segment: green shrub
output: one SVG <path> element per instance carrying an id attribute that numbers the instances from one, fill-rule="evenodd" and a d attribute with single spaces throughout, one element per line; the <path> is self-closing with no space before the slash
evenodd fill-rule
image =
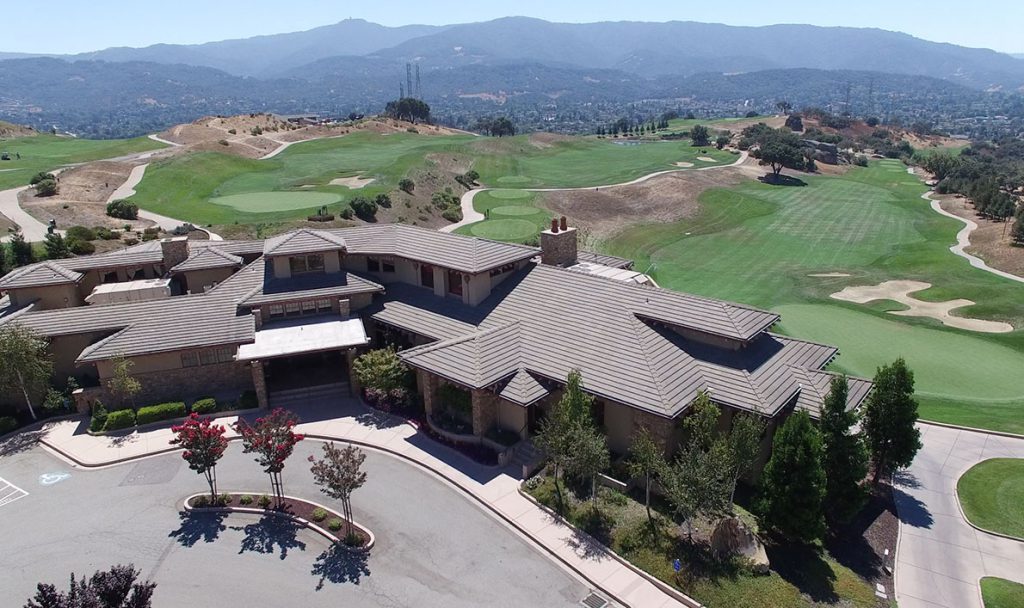
<path id="1" fill-rule="evenodd" d="M 354 216 L 354 211 L 349 207 L 343 208 L 340 213 L 340 216 L 344 219 L 351 220 Z"/>
<path id="2" fill-rule="evenodd" d="M 33 176 L 30 180 L 30 185 L 36 185 L 42 181 L 47 180 L 55 180 L 55 175 L 51 173 L 47 172 L 39 172 Z"/>
<path id="3" fill-rule="evenodd" d="M 184 417 L 186 413 L 184 402 L 170 402 L 166 403 L 153 405 L 140 408 L 137 415 L 137 423 L 141 425 L 153 422 L 175 418 Z"/>
<path id="4" fill-rule="evenodd" d="M 58 190 L 58 186 L 56 180 L 52 179 L 44 179 L 35 185 L 37 196 L 48 197 L 57 194 Z"/>
<path id="5" fill-rule="evenodd" d="M 217 498 L 217 502 L 218 506 L 225 506 L 230 505 L 233 499 L 231 495 L 227 493 L 220 493 Z"/>
<path id="6" fill-rule="evenodd" d="M 108 416 L 108 413 L 104 406 L 101 402 L 97 401 L 92 408 L 92 415 L 90 425 L 90 430 L 93 432 L 99 432 L 103 430 L 106 424 Z"/>
<path id="7" fill-rule="evenodd" d="M 357 196 L 349 203 L 351 208 L 360 219 L 369 220 L 374 218 L 378 209 L 378 205 L 374 201 L 361 196 Z"/>
<path id="8" fill-rule="evenodd" d="M 239 505 L 251 505 L 254 500 L 252 496 L 248 495 L 242 495 L 239 499 Z"/>
<path id="9" fill-rule="evenodd" d="M 322 522 L 327 517 L 328 513 L 325 509 L 319 507 L 314 509 L 311 515 L 313 521 L 318 522 Z"/>
<path id="10" fill-rule="evenodd" d="M 463 214 L 460 206 L 453 206 L 446 209 L 441 213 L 442 217 L 448 221 L 453 223 L 461 221 L 463 218 Z"/>
<path id="11" fill-rule="evenodd" d="M 106 214 L 111 217 L 122 219 L 133 220 L 137 219 L 138 215 L 138 206 L 124 199 L 117 199 L 107 204 L 106 209 Z"/>
<path id="12" fill-rule="evenodd" d="M 191 506 L 194 508 L 203 508 L 209 506 L 210 502 L 209 495 L 208 497 L 206 494 L 194 497 L 191 502 Z"/>
<path id="13" fill-rule="evenodd" d="M 271 501 L 270 497 L 266 495 L 261 495 L 257 503 L 259 507 L 266 509 L 271 505 Z"/>
<path id="14" fill-rule="evenodd" d="M 253 409 L 259 406 L 258 398 L 255 392 L 256 391 L 248 390 L 243 392 L 237 402 L 237 409 Z"/>
<path id="15" fill-rule="evenodd" d="M 352 547 L 357 547 L 362 545 L 362 540 L 357 533 L 353 532 L 345 535 L 344 541 L 347 546 Z"/>
<path id="16" fill-rule="evenodd" d="M 408 178 L 404 178 L 400 180 L 398 185 L 400 189 L 410 194 L 414 192 L 415 185 L 413 180 Z"/>
<path id="17" fill-rule="evenodd" d="M 138 244 L 139 240 L 138 239 L 133 237 L 130 237 L 126 239 L 125 238 L 124 242 L 126 246 L 133 246 Z"/>
<path id="18" fill-rule="evenodd" d="M 333 532 L 337 532 L 341 530 L 343 526 L 343 521 L 337 518 L 333 518 L 327 522 L 327 526 L 329 530 Z"/>
<path id="19" fill-rule="evenodd" d="M 110 431 L 130 428 L 136 425 L 136 415 L 134 411 L 130 409 L 111 411 L 107 416 L 105 424 L 103 428 L 104 431 Z"/>
<path id="20" fill-rule="evenodd" d="M 76 255 L 90 255 L 96 252 L 96 246 L 91 242 L 87 240 L 80 240 L 76 238 L 68 238 L 66 240 L 69 250 Z"/>
<path id="21" fill-rule="evenodd" d="M 199 399 L 191 406 L 191 413 L 206 414 L 212 413 L 218 410 L 218 402 L 213 398 L 208 397 L 206 398 Z"/>
<path id="22" fill-rule="evenodd" d="M 0 419 L 0 435 L 8 433 L 12 431 L 18 427 L 18 422 L 14 417 L 10 416 L 2 416 Z"/>
<path id="23" fill-rule="evenodd" d="M 66 230 L 65 237 L 68 239 L 76 239 L 84 241 L 88 241 L 97 240 L 97 234 L 93 229 L 83 226 L 77 225 L 71 227 Z"/>

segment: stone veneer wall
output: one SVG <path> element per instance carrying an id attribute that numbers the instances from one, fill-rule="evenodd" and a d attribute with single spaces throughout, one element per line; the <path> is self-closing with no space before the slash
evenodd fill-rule
<path id="1" fill-rule="evenodd" d="M 134 400 L 137 405 L 144 405 L 207 396 L 222 392 L 254 390 L 254 383 L 249 363 L 243 362 L 226 363 L 132 374 L 141 383 L 142 389 Z M 101 383 L 104 389 L 104 404 L 115 406 L 105 385 L 107 379 L 102 379 Z"/>
<path id="2" fill-rule="evenodd" d="M 499 396 L 489 391 L 474 388 L 471 393 L 473 433 L 477 436 L 482 436 L 498 423 L 498 406 Z"/>
<path id="3" fill-rule="evenodd" d="M 576 229 L 572 227 L 555 232 L 549 229 L 541 232 L 540 236 L 542 264 L 564 266 L 569 266 L 577 263 L 577 238 Z"/>

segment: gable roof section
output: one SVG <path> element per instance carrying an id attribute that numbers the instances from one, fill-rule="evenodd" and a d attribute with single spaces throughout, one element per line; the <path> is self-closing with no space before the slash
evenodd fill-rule
<path id="1" fill-rule="evenodd" d="M 257 306 L 270 303 L 321 298 L 349 296 L 360 293 L 373 293 L 383 291 L 384 287 L 377 283 L 345 271 L 334 273 L 316 273 L 297 275 L 287 278 L 273 278 L 268 271 L 269 261 L 261 259 L 253 263 L 252 277 L 257 284 L 239 299 L 238 304 L 242 306 Z"/>
<path id="2" fill-rule="evenodd" d="M 537 379 L 524 369 L 520 368 L 505 384 L 498 394 L 502 397 L 515 403 L 525 406 L 529 405 L 547 396 L 551 392 L 541 384 Z"/>
<path id="3" fill-rule="evenodd" d="M 197 250 L 190 255 L 186 260 L 171 268 L 170 272 L 175 273 L 229 267 L 239 267 L 243 265 L 243 259 L 236 255 L 227 252 L 216 246 L 209 246 Z"/>
<path id="4" fill-rule="evenodd" d="M 345 250 L 347 246 L 345 239 L 338 235 L 327 231 L 304 228 L 300 229 L 267 239 L 264 244 L 263 255 L 270 256 L 297 255 L 302 254 L 319 253 L 328 251 Z"/>
<path id="5" fill-rule="evenodd" d="M 32 264 L 15 270 L 0 279 L 0 290 L 50 286 L 77 283 L 85 276 L 78 272 L 69 269 L 52 261 L 45 261 L 36 264 Z"/>

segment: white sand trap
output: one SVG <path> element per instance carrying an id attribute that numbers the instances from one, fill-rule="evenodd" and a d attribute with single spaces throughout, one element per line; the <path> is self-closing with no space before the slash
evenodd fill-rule
<path id="1" fill-rule="evenodd" d="M 352 176 L 350 177 L 336 178 L 328 182 L 332 185 L 336 185 L 345 186 L 351 189 L 359 189 L 375 181 L 374 178 L 364 178 L 360 176 Z"/>
<path id="2" fill-rule="evenodd" d="M 876 300 L 892 300 L 907 306 L 907 310 L 889 312 L 895 315 L 933 318 L 950 327 L 986 333 L 1005 333 L 1013 331 L 1013 326 L 1007 323 L 953 316 L 951 310 L 975 304 L 972 300 L 959 299 L 942 302 L 927 302 L 913 298 L 908 294 L 929 288 L 932 284 L 918 281 L 897 280 L 884 282 L 874 286 L 851 286 L 830 295 L 834 299 L 864 304 Z"/>
<path id="3" fill-rule="evenodd" d="M 694 163 L 682 161 L 681 161 L 673 163 L 675 166 L 685 168 L 693 167 Z"/>
<path id="4" fill-rule="evenodd" d="M 827 273 L 817 273 L 809 274 L 806 276 L 813 277 L 829 278 L 834 277 L 847 277 L 852 276 L 848 273 L 834 272 L 829 272 Z"/>
<path id="5" fill-rule="evenodd" d="M 316 186 L 312 184 L 304 184 L 298 187 L 305 189 L 315 188 Z"/>
<path id="6" fill-rule="evenodd" d="M 697 160 L 705 162 L 715 162 L 717 161 L 713 158 L 706 156 L 699 156 L 698 155 Z"/>

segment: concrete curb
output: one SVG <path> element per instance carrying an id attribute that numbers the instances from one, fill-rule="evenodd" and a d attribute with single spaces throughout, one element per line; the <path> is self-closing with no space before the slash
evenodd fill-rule
<path id="1" fill-rule="evenodd" d="M 643 570 L 637 567 L 614 551 L 585 532 L 577 528 L 552 509 L 536 500 L 533 496 L 524 491 L 521 483 L 518 489 L 519 494 L 547 513 L 557 521 L 562 523 L 569 527 L 577 533 L 604 548 L 611 557 L 637 574 L 646 579 L 665 593 L 689 608 L 705 608 L 703 605 Z"/>
<path id="2" fill-rule="evenodd" d="M 960 430 L 1015 439 L 1020 439 L 1024 440 L 1024 435 L 1000 431 L 990 430 L 953 424 L 934 421 L 919 419 L 918 423 Z"/>
<path id="3" fill-rule="evenodd" d="M 1024 543 L 1024 538 L 1009 535 L 993 531 L 983 528 L 973 523 L 966 515 L 963 509 L 958 490 L 959 481 L 965 474 L 975 467 L 991 460 L 995 460 L 997 458 L 988 458 L 974 464 L 958 476 L 953 486 L 953 494 L 956 500 L 958 511 L 962 519 L 969 525 L 976 530 L 985 534 L 1010 540 L 1015 541 L 1020 543 Z"/>
<path id="4" fill-rule="evenodd" d="M 256 507 L 192 507 L 188 504 L 190 500 L 199 496 L 206 496 L 206 493 L 196 493 L 185 498 L 183 502 L 183 510 L 187 513 L 242 513 L 262 515 L 269 514 L 281 517 L 294 522 L 323 536 L 336 545 L 352 552 L 368 553 L 375 544 L 375 535 L 365 526 L 355 521 L 351 522 L 353 526 L 357 527 L 369 537 L 368 543 L 362 547 L 351 547 L 347 545 L 340 539 L 315 523 L 289 513 Z M 285 495 L 283 498 L 305 502 L 343 519 L 343 517 L 333 509 L 307 499 Z M 259 492 L 246 492 L 238 491 L 231 494 L 250 494 L 256 496 L 263 495 Z"/>

